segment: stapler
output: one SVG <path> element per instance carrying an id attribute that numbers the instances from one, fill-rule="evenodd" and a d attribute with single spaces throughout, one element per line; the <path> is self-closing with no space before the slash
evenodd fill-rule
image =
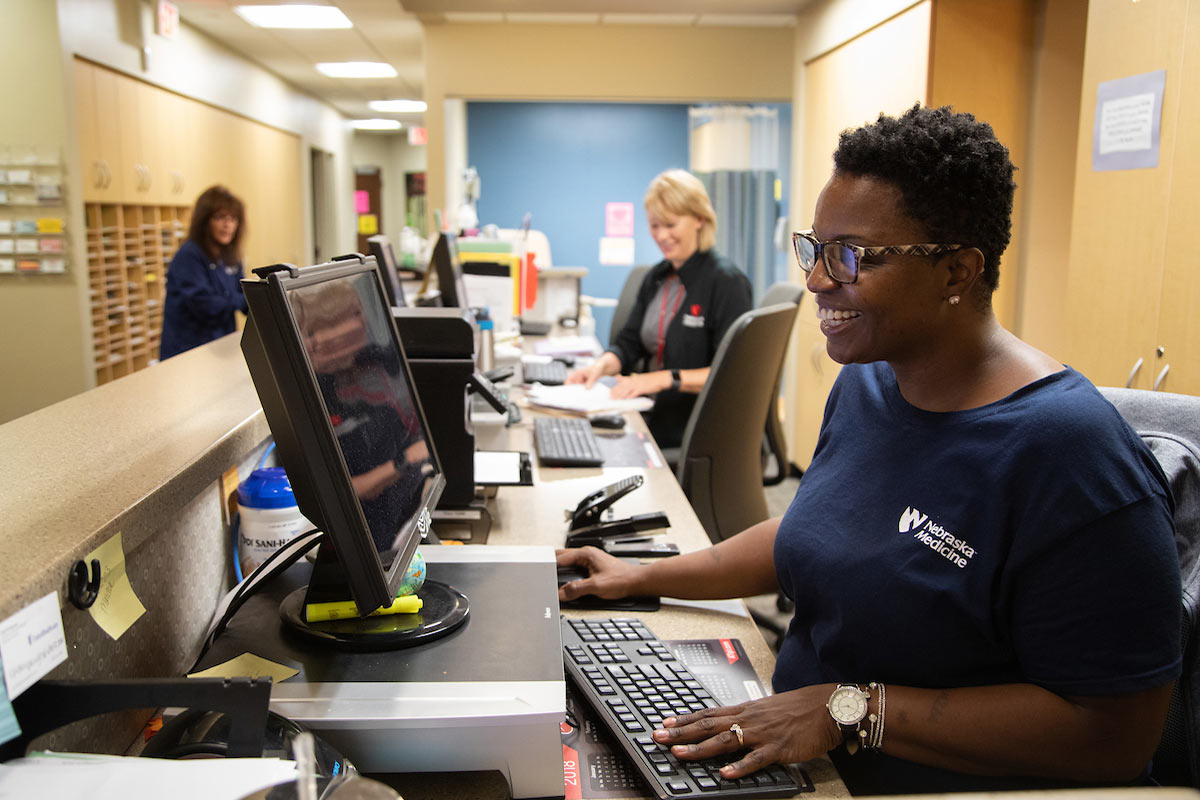
<path id="1" fill-rule="evenodd" d="M 612 546 L 645 542 L 648 538 L 636 536 L 637 532 L 669 527 L 670 523 L 665 513 L 657 512 L 635 515 L 620 519 L 606 520 L 602 518 L 615 502 L 644 483 L 644 476 L 636 475 L 611 484 L 584 497 L 573 512 L 568 513 L 569 527 L 565 542 L 566 547 L 579 547 L 591 545 L 607 549 Z"/>

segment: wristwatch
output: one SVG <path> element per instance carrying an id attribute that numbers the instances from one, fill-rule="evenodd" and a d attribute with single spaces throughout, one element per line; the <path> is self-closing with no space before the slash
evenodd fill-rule
<path id="1" fill-rule="evenodd" d="M 671 389 L 677 391 L 681 388 L 681 379 L 680 370 L 676 369 L 670 370 L 671 378 Z"/>
<path id="2" fill-rule="evenodd" d="M 839 684 L 830 696 L 827 707 L 831 715 L 842 731 L 848 753 L 853 754 L 859 749 L 861 734 L 861 723 L 868 713 L 868 702 L 870 694 L 854 684 Z"/>

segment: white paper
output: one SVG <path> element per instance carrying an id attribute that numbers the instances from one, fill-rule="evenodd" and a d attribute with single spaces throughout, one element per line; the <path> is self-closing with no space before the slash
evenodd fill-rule
<path id="1" fill-rule="evenodd" d="M 1153 115 L 1155 104 L 1155 93 L 1147 92 L 1106 101 L 1101 107 L 1099 131 L 1099 153 L 1103 155 L 1114 152 L 1148 150 L 1152 145 Z"/>
<path id="2" fill-rule="evenodd" d="M 593 336 L 577 336 L 573 337 L 553 337 L 541 340 L 535 344 L 536 354 L 553 356 L 562 355 L 582 355 L 595 356 L 601 352 L 599 341 Z"/>
<path id="3" fill-rule="evenodd" d="M 639 397 L 624 399 L 612 399 L 609 386 L 597 382 L 590 389 L 581 384 L 571 384 L 559 386 L 547 386 L 535 385 L 526 392 L 527 401 L 532 404 L 582 414 L 589 414 L 605 412 L 643 411 L 653 407 L 653 401 L 647 397 Z"/>
<path id="4" fill-rule="evenodd" d="M 168 786 L 171 800 L 237 800 L 277 784 L 296 780 L 295 761 L 267 758 L 166 759 L 75 754 L 39 753 L 0 764 L 0 800 L 36 797 L 55 798 L 77 797 L 92 800 L 122 800 L 159 794 Z M 147 793 L 151 787 L 158 787 L 159 791 Z"/>
<path id="5" fill-rule="evenodd" d="M 635 262 L 635 239 L 631 237 L 606 237 L 600 238 L 599 249 L 599 263 L 603 265 L 626 266 L 633 266 Z"/>
<path id="6" fill-rule="evenodd" d="M 14 699 L 67 658 L 65 639 L 57 593 L 52 592 L 0 622 L 0 657 L 3 661 L 3 670 L 10 700 Z"/>
<path id="7" fill-rule="evenodd" d="M 519 484 L 521 479 L 520 460 L 520 453 L 516 451 L 475 451 L 474 456 L 474 480 L 477 485 L 506 484 Z"/>

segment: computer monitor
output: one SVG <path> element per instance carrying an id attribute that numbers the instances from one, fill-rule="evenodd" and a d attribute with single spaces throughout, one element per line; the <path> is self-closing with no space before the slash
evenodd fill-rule
<path id="1" fill-rule="evenodd" d="M 275 442 L 277 456 L 287 474 L 301 512 L 326 534 L 303 603 L 352 599 L 362 617 L 393 600 L 446 482 L 374 259 L 359 256 L 304 268 L 282 265 L 257 269 L 242 283 L 249 310 L 241 346 Z M 380 621 L 385 616 L 350 622 Z"/>
<path id="2" fill-rule="evenodd" d="M 387 236 L 382 234 L 378 234 L 367 238 L 370 250 L 383 274 L 384 284 L 391 307 L 403 307 L 407 305 L 393 249 Z"/>
<path id="3" fill-rule="evenodd" d="M 440 233 L 431 257 L 431 268 L 437 276 L 442 305 L 446 307 L 468 308 L 469 304 L 463 281 L 463 273 L 458 254 L 456 236 L 451 233 Z"/>

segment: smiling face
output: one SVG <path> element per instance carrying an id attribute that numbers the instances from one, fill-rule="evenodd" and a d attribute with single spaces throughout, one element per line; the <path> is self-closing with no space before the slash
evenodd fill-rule
<path id="1" fill-rule="evenodd" d="M 665 258 L 677 268 L 681 267 L 698 249 L 700 231 L 703 224 L 701 220 L 689 214 L 683 214 L 676 216 L 651 214 L 649 218 L 650 232 Z"/>
<path id="2" fill-rule="evenodd" d="M 840 284 L 830 279 L 820 258 L 805 284 L 814 295 L 822 333 L 827 337 L 827 353 L 838 363 L 865 363 L 883 360 L 895 365 L 921 359 L 938 346 L 937 321 L 943 307 L 948 271 L 938 268 L 940 258 L 905 255 L 863 259 L 856 284 Z M 891 183 L 868 176 L 834 174 L 818 198 L 814 219 L 814 234 L 821 242 L 836 240 L 865 247 L 929 242 L 923 226 L 902 211 L 901 192 Z"/>

